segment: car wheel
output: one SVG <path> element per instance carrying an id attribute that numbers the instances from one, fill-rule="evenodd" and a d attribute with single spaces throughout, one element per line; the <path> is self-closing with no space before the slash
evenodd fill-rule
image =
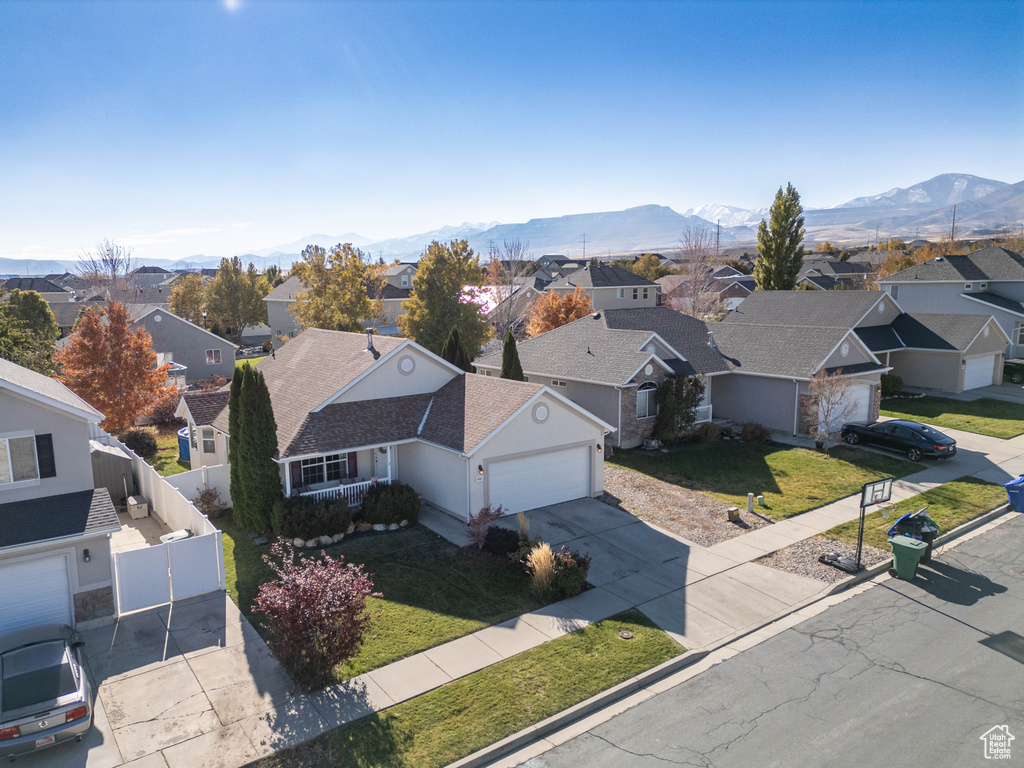
<path id="1" fill-rule="evenodd" d="M 915 462 L 920 460 L 922 456 L 922 452 L 917 448 L 913 448 L 908 449 L 907 454 L 908 459 Z"/>
<path id="2" fill-rule="evenodd" d="M 1017 384 L 1021 383 L 1024 378 L 1024 374 L 1019 372 L 1015 372 L 1010 375 L 1010 382 Z"/>
<path id="3" fill-rule="evenodd" d="M 849 432 L 845 437 L 846 443 L 850 445 L 856 445 L 859 441 L 859 435 L 853 432 Z"/>

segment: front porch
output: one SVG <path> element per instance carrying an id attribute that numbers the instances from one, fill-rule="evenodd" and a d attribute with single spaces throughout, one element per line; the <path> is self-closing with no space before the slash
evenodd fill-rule
<path id="1" fill-rule="evenodd" d="M 323 453 L 287 461 L 283 466 L 285 497 L 298 496 L 309 497 L 316 501 L 344 498 L 350 506 L 358 506 L 369 489 L 379 483 L 391 483 L 396 474 L 396 445 L 384 444 L 343 452 Z"/>

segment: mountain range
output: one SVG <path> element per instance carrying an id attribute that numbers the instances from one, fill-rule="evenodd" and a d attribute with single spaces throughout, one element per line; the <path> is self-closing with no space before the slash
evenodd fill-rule
<path id="1" fill-rule="evenodd" d="M 308 243 L 328 247 L 341 242 L 350 242 L 374 258 L 409 260 L 417 258 L 432 240 L 466 239 L 478 254 L 487 254 L 490 245 L 513 239 L 528 241 L 534 256 L 559 253 L 575 257 L 642 251 L 672 251 L 686 227 L 720 227 L 720 242 L 729 245 L 754 245 L 758 223 L 767 216 L 767 209 L 747 209 L 711 203 L 679 213 L 669 207 L 652 204 L 614 211 L 532 219 L 523 223 L 465 223 L 405 237 L 374 241 L 354 233 L 339 235 L 314 234 L 288 243 L 239 254 L 244 261 L 252 261 L 261 269 L 276 263 L 287 269 Z M 1013 184 L 966 174 L 943 174 L 909 187 L 861 197 L 830 208 L 804 208 L 808 242 L 826 240 L 845 245 L 863 245 L 898 235 L 905 239 L 938 237 L 949 233 L 955 204 L 958 236 L 978 236 L 1020 227 L 1024 221 L 1024 180 Z M 74 269 L 76 261 L 0 259 L 0 275 L 40 275 Z M 170 269 L 218 266 L 220 258 L 199 254 L 181 260 L 141 259 L 145 264 Z"/>

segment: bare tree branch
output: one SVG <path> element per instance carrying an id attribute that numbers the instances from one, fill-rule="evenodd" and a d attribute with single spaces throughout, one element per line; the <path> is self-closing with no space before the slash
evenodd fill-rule
<path id="1" fill-rule="evenodd" d="M 681 280 L 676 288 L 670 291 L 664 298 L 664 302 L 673 309 L 703 320 L 719 320 L 725 313 L 725 308 L 714 288 L 713 272 L 719 265 L 719 258 L 716 253 L 714 232 L 706 226 L 689 226 L 684 229 L 675 252 L 676 260 L 682 263 Z"/>
<path id="2" fill-rule="evenodd" d="M 495 330 L 495 338 L 504 338 L 507 331 L 521 323 L 529 302 L 518 301 L 518 293 L 524 289 L 527 277 L 531 274 L 532 254 L 529 250 L 529 240 L 505 239 L 500 247 L 492 242 L 489 249 L 489 259 L 486 269 L 487 282 L 496 306 L 488 318 Z"/>
<path id="3" fill-rule="evenodd" d="M 805 402 L 805 414 L 811 426 L 810 432 L 826 453 L 838 440 L 838 436 L 844 424 L 860 403 L 855 400 L 850 400 L 849 395 L 852 377 L 843 373 L 841 369 L 830 373 L 821 367 L 810 379 L 809 388 L 809 397 Z"/>
<path id="4" fill-rule="evenodd" d="M 119 245 L 106 238 L 97 244 L 96 252 L 84 252 L 75 268 L 79 276 L 89 281 L 92 286 L 101 291 L 107 300 L 122 303 L 132 312 L 131 302 L 135 297 L 134 272 L 138 265 L 137 261 L 133 256 L 131 247 Z"/>

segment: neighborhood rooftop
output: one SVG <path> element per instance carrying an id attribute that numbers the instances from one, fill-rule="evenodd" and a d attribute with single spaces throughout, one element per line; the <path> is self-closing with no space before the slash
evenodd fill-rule
<path id="1" fill-rule="evenodd" d="M 941 256 L 913 266 L 880 280 L 885 283 L 895 283 L 918 280 L 927 281 L 961 282 L 1005 280 L 1024 280 L 1024 256 L 1000 247 L 987 247 L 966 255 Z"/>
<path id="2" fill-rule="evenodd" d="M 40 500 L 34 498 L 0 505 L 0 517 L 4 522 L 0 529 L 0 548 L 30 543 L 41 540 L 62 538 L 84 534 L 108 533 L 120 530 L 120 525 L 108 492 L 104 488 L 63 494 L 46 497 L 46 527 L 40 525 Z"/>
<path id="3" fill-rule="evenodd" d="M 601 265 L 595 266 L 589 265 L 571 272 L 551 283 L 550 288 L 580 287 L 585 288 L 600 288 L 630 286 L 638 286 L 657 287 L 656 283 L 633 273 L 612 265 Z"/>
<path id="4" fill-rule="evenodd" d="M 724 319 L 721 325 L 788 326 L 806 328 L 827 327 L 849 329 L 861 320 L 884 295 L 876 291 L 845 291 L 833 292 L 811 291 L 755 291 Z"/>
<path id="5" fill-rule="evenodd" d="M 84 413 L 98 421 L 104 418 L 102 414 L 57 380 L 30 370 L 0 357 L 0 389 L 4 389 L 6 384 L 13 390 L 20 390 L 44 397 L 63 405 Z"/>

